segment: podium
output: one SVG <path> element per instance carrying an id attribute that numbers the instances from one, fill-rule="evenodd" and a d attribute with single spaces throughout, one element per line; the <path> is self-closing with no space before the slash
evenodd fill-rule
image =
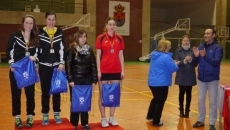
<path id="1" fill-rule="evenodd" d="M 74 128 L 67 118 L 61 118 L 63 122 L 62 124 L 56 124 L 54 120 L 55 119 L 49 119 L 49 125 L 42 125 L 42 120 L 34 120 L 34 122 L 32 128 L 28 128 L 25 126 L 23 126 L 20 130 L 74 130 Z M 105 128 L 102 127 L 100 122 L 96 122 L 98 123 L 89 123 L 91 129 L 94 130 L 124 130 L 124 128 L 122 128 L 122 127 L 118 125 L 119 126 L 112 126 L 110 123 L 110 126 Z M 79 123 L 77 129 L 78 130 L 83 130 L 83 129 Z M 15 130 L 18 130 L 16 127 L 15 126 Z M 22 123 L 25 124 L 25 122 Z"/>
<path id="2" fill-rule="evenodd" d="M 42 125 L 42 120 L 34 120 L 34 122 L 32 128 L 29 129 L 31 130 L 73 130 L 74 128 L 67 118 L 62 118 L 63 123 L 61 124 L 56 124 L 54 120 L 55 119 L 50 119 L 49 121 L 49 125 Z M 28 128 L 25 126 L 24 126 L 19 130 L 28 130 Z M 15 126 L 15 130 L 18 130 L 16 127 Z M 25 124 L 25 122 L 22 123 Z"/>

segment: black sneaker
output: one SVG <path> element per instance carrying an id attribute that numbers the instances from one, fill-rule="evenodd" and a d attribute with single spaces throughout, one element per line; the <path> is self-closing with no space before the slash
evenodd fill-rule
<path id="1" fill-rule="evenodd" d="M 162 126 L 163 124 L 164 123 L 160 121 L 160 122 L 156 124 L 152 124 L 155 126 Z"/>
<path id="2" fill-rule="evenodd" d="M 214 125 L 210 125 L 210 126 L 209 130 L 216 130 L 215 126 Z"/>
<path id="3" fill-rule="evenodd" d="M 203 124 L 205 123 L 198 121 L 197 121 L 193 126 L 193 128 L 197 128 L 205 125 Z"/>
<path id="4" fill-rule="evenodd" d="M 30 117 L 29 118 L 28 117 L 25 125 L 29 128 L 31 128 L 33 124 L 33 119 L 34 118 Z"/>
<path id="5" fill-rule="evenodd" d="M 23 126 L 22 122 L 20 118 L 15 118 L 15 123 L 17 128 L 19 129 L 23 127 Z"/>
<path id="6" fill-rule="evenodd" d="M 81 127 L 85 130 L 90 130 L 90 126 L 87 124 L 86 124 Z"/>

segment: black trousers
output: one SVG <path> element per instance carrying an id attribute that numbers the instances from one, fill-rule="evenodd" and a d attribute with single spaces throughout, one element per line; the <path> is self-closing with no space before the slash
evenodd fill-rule
<path id="1" fill-rule="evenodd" d="M 40 64 L 39 67 L 39 71 L 41 87 L 41 91 L 42 93 L 41 97 L 42 111 L 40 112 L 45 113 L 49 113 L 50 108 L 49 105 L 50 101 L 50 97 L 49 93 L 51 86 L 51 81 L 53 73 L 53 71 L 54 67 L 50 67 L 46 66 Z M 53 107 L 53 111 L 55 112 L 59 112 L 61 111 L 60 106 L 61 105 L 60 100 L 60 94 L 54 94 L 52 95 Z"/>
<path id="2" fill-rule="evenodd" d="M 88 112 L 71 112 L 70 115 L 70 121 L 73 126 L 77 126 L 79 121 L 79 115 L 81 119 L 81 124 L 82 126 L 88 124 L 89 115 Z M 92 85 L 92 77 L 75 77 L 74 80 L 74 84 L 77 85 Z M 70 100 L 72 103 L 72 87 L 70 87 Z"/>
<path id="3" fill-rule="evenodd" d="M 151 91 L 153 95 L 153 98 L 150 103 L 147 115 L 147 118 L 152 118 L 153 120 L 153 124 L 158 124 L 160 122 L 160 118 L 161 118 L 164 105 L 165 102 L 167 98 L 168 94 L 168 86 L 163 86 L 155 87 L 155 86 L 153 87 L 149 86 Z"/>
<path id="4" fill-rule="evenodd" d="M 180 86 L 179 84 L 179 109 L 182 110 L 184 109 L 183 102 L 184 104 L 184 95 L 186 92 L 186 106 L 185 110 L 188 111 L 190 110 L 190 107 L 192 95 L 191 92 L 192 94 L 192 86 Z"/>
<path id="5" fill-rule="evenodd" d="M 20 115 L 21 113 L 21 89 L 18 89 L 15 77 L 14 76 L 13 72 L 10 71 L 9 73 L 10 79 L 11 92 L 12 104 L 12 116 Z M 28 86 L 23 89 L 25 89 L 26 101 L 26 107 L 27 115 L 35 115 L 34 111 L 35 109 L 35 97 L 34 99 L 35 93 L 34 95 L 35 91 L 35 86 L 34 84 L 29 86 Z"/>

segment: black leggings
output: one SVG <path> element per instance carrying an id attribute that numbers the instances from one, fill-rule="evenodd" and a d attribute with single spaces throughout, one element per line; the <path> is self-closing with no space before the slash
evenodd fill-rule
<path id="1" fill-rule="evenodd" d="M 13 72 L 10 71 L 9 73 L 10 79 L 11 92 L 12 104 L 12 114 L 13 116 L 20 115 L 21 115 L 21 93 L 22 89 L 18 89 L 15 77 L 14 76 Z M 26 97 L 26 107 L 27 115 L 35 115 L 34 111 L 35 107 L 35 84 L 33 84 L 24 88 Z"/>
<path id="2" fill-rule="evenodd" d="M 188 110 L 186 111 L 190 110 L 190 105 L 192 96 L 191 92 L 192 94 L 192 86 L 180 86 L 179 84 L 179 106 L 180 108 L 178 109 L 183 110 L 184 109 L 183 105 L 184 99 L 184 95 L 186 92 L 186 106 L 185 110 Z"/>
<path id="3" fill-rule="evenodd" d="M 147 118 L 154 119 L 153 124 L 158 124 L 160 122 L 160 118 L 161 118 L 164 105 L 168 95 L 168 86 L 164 86 L 154 87 L 149 86 L 150 89 L 153 95 L 153 97 L 150 103 L 147 115 Z"/>
<path id="4" fill-rule="evenodd" d="M 42 111 L 40 112 L 45 113 L 49 113 L 50 107 L 50 96 L 49 92 L 51 87 L 51 83 L 54 67 L 50 67 L 46 66 L 40 64 L 39 66 L 39 70 L 40 80 L 42 94 L 41 97 Z M 52 95 L 53 111 L 55 112 L 59 112 L 61 111 L 60 106 L 61 108 L 61 101 L 60 94 L 54 94 Z"/>

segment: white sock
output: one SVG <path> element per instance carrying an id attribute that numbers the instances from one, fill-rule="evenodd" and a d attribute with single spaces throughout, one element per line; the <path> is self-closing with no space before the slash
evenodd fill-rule
<path id="1" fill-rule="evenodd" d="M 43 116 L 48 116 L 48 113 L 43 113 Z"/>
<path id="2" fill-rule="evenodd" d="M 32 115 L 27 115 L 28 118 L 32 118 L 34 116 Z"/>
<path id="3" fill-rule="evenodd" d="M 20 118 L 20 115 L 16 115 L 15 118 Z"/>
<path id="4" fill-rule="evenodd" d="M 54 116 L 55 115 L 59 114 L 59 112 L 54 112 Z"/>

